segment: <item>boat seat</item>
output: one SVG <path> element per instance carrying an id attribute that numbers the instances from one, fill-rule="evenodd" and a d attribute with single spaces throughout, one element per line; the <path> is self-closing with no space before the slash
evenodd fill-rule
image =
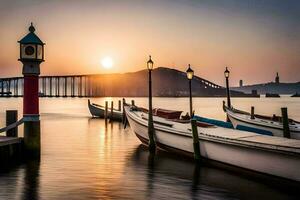
<path id="1" fill-rule="evenodd" d="M 168 119 L 180 119 L 180 118 L 182 111 L 168 110 L 166 109 L 157 108 L 153 109 L 153 115 L 156 116 Z"/>
<path id="2" fill-rule="evenodd" d="M 165 109 L 158 108 L 154 108 L 152 114 L 153 112 L 153 116 L 156 116 L 161 117 L 167 119 L 178 119 L 179 121 L 182 111 L 169 110 Z M 145 112 L 143 113 L 148 113 L 148 109 L 141 107 L 133 106 L 132 105 L 131 110 Z"/>
<path id="3" fill-rule="evenodd" d="M 200 127 L 208 128 L 211 127 L 217 127 L 215 125 L 206 123 L 205 122 L 201 122 L 197 121 L 197 126 Z"/>

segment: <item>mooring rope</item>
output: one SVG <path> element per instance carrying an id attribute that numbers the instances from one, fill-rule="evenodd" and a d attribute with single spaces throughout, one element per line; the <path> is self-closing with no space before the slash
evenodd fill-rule
<path id="1" fill-rule="evenodd" d="M 20 119 L 20 120 L 9 125 L 0 129 L 0 133 L 5 132 L 16 127 L 20 125 L 24 122 L 23 118 Z"/>

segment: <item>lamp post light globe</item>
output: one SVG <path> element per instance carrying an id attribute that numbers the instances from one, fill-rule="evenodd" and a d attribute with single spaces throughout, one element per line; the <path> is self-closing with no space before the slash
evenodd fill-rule
<path id="1" fill-rule="evenodd" d="M 226 70 L 224 72 L 225 78 L 229 78 L 230 72 L 226 66 Z"/>
<path id="2" fill-rule="evenodd" d="M 35 29 L 32 23 L 31 24 L 28 30 L 29 30 L 29 33 L 23 38 L 19 41 L 18 42 L 20 45 L 20 56 L 19 61 L 23 62 L 31 62 L 40 63 L 44 61 L 44 45 L 45 45 L 38 36 L 34 33 L 35 31 Z"/>
<path id="3" fill-rule="evenodd" d="M 148 70 L 152 70 L 153 68 L 154 63 L 153 62 L 151 58 L 151 55 L 149 55 L 149 59 L 147 63 L 147 66 Z"/>
<path id="4" fill-rule="evenodd" d="M 190 64 L 189 63 L 188 68 L 186 71 L 187 77 L 189 80 L 193 80 L 192 79 L 194 75 L 194 72 L 191 68 Z"/>

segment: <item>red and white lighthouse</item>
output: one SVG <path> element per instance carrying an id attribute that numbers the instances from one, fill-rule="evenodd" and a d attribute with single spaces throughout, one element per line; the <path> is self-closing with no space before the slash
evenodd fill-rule
<path id="1" fill-rule="evenodd" d="M 30 155 L 40 155 L 40 130 L 39 107 L 39 98 L 38 94 L 39 88 L 39 83 L 40 65 L 44 60 L 44 44 L 38 36 L 34 33 L 35 29 L 32 24 L 29 28 L 29 33 L 23 38 L 19 41 L 20 45 L 20 56 L 19 61 L 23 62 L 23 67 L 22 72 L 24 76 L 24 83 L 23 106 L 24 132 L 24 142 L 25 148 Z"/>

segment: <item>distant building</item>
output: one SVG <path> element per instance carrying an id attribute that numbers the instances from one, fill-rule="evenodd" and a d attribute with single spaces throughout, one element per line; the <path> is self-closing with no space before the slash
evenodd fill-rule
<path id="1" fill-rule="evenodd" d="M 243 87 L 243 80 L 240 80 L 239 83 L 239 87 Z"/>
<path id="2" fill-rule="evenodd" d="M 275 82 L 277 84 L 279 84 L 279 78 L 278 71 L 276 75 Z"/>

